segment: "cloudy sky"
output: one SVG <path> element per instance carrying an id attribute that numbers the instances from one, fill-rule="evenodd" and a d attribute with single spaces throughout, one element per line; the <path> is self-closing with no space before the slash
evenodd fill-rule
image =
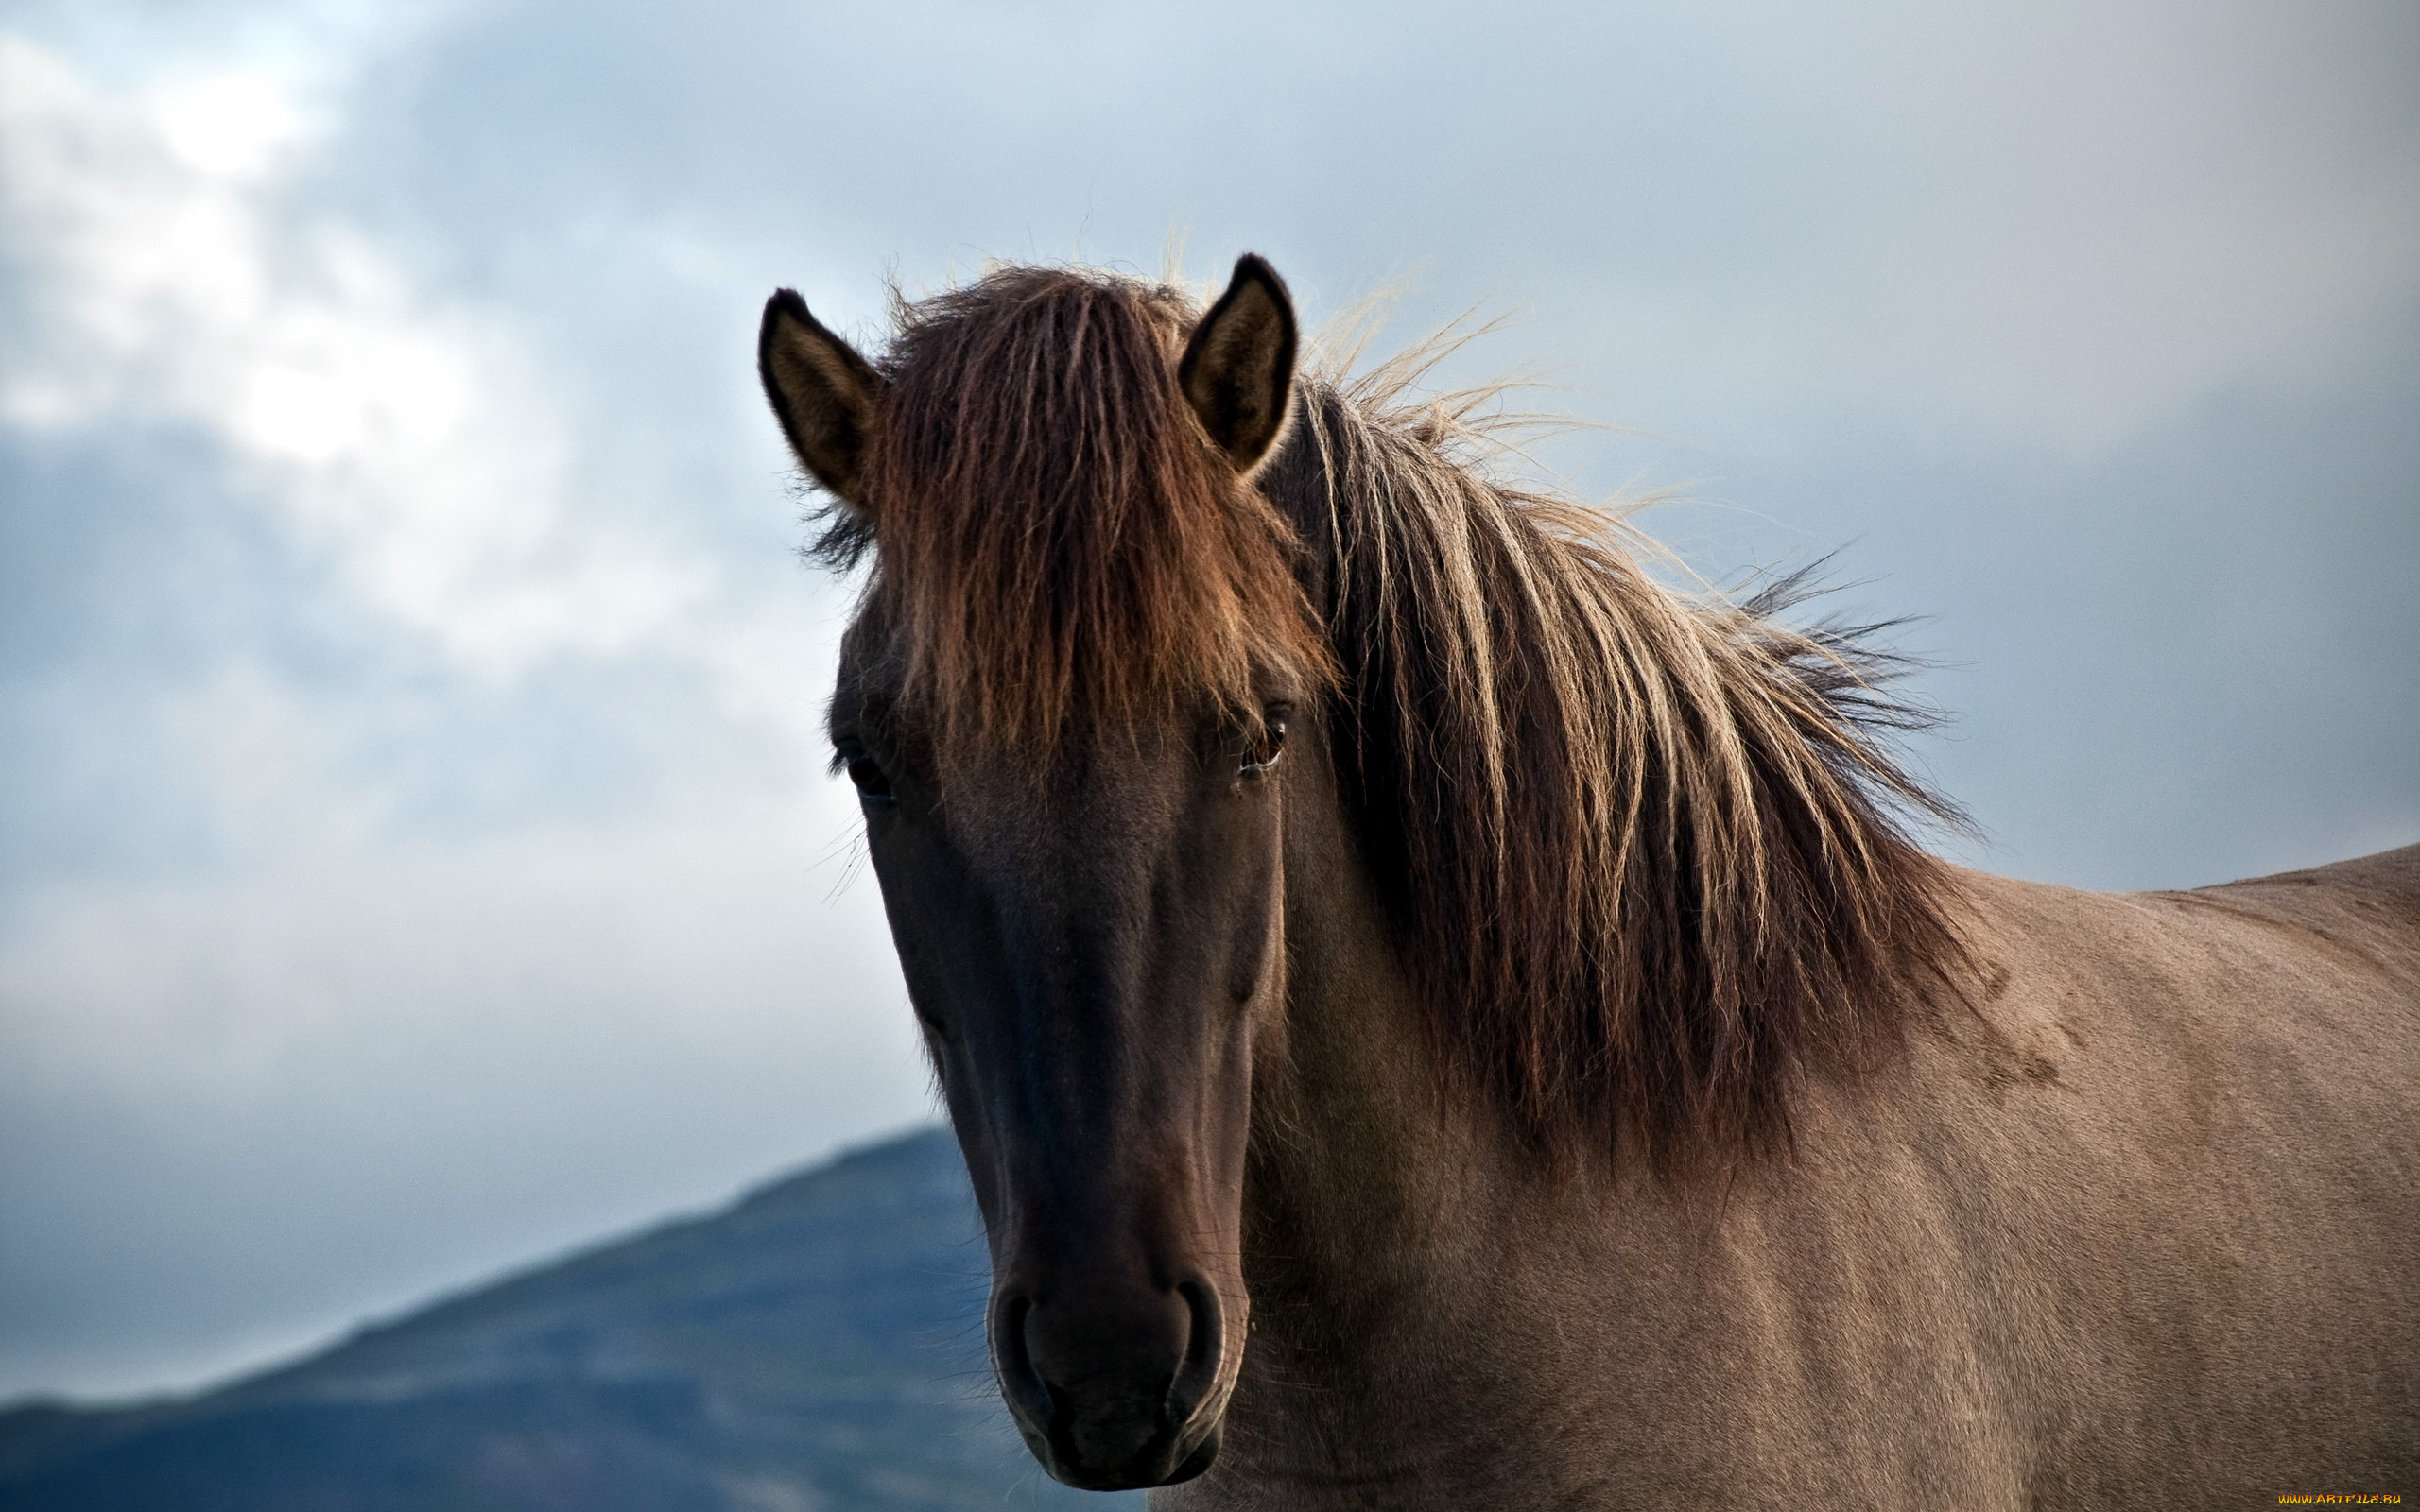
<path id="1" fill-rule="evenodd" d="M 797 565 L 797 501 L 749 369 L 756 309 L 778 284 L 873 342 L 886 273 L 922 290 L 1003 256 L 1157 269 L 1173 237 L 1203 278 L 1247 249 L 1273 258 L 1314 319 L 1393 284 L 1406 334 L 1478 303 L 1513 319 L 1452 374 L 1541 373 L 1548 404 L 1609 427 L 1563 439 L 1544 458 L 1582 490 L 1685 487 L 1647 523 L 1711 576 L 1832 552 L 1846 609 L 1926 617 L 1901 642 L 1940 661 L 1922 691 L 1960 717 L 1917 754 L 1985 830 L 1955 853 L 1999 870 L 2095 887 L 2193 885 L 2420 840 L 2420 13 L 2404 1 L 1459 5 L 454 1 L 444 5 L 9 2 L 0 8 L 0 1393 L 119 1394 L 208 1381 L 512 1264 L 683 1208 L 930 1112 L 876 903 L 850 853 L 855 807 L 823 776 L 815 718 L 847 592 Z"/>

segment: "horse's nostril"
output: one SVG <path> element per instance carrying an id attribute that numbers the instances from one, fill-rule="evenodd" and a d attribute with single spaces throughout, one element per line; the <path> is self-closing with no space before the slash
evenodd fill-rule
<path id="1" fill-rule="evenodd" d="M 1167 1412 L 1171 1422 L 1180 1426 L 1190 1418 L 1216 1387 L 1223 1354 L 1222 1314 L 1217 1293 L 1205 1283 L 1191 1280 L 1179 1283 L 1176 1289 L 1187 1307 L 1190 1329 L 1182 1366 L 1170 1383 Z"/>
<path id="2" fill-rule="evenodd" d="M 1021 1294 L 1003 1297 L 994 1310 L 994 1350 L 1005 1389 L 1013 1401 L 1022 1398 L 1046 1409 L 1051 1393 L 1033 1364 L 1027 1335 L 1028 1323 L 1033 1307 L 1030 1299 Z"/>
<path id="3" fill-rule="evenodd" d="M 1215 1361 L 1219 1341 L 1218 1307 L 1215 1293 L 1200 1282 L 1186 1280 L 1176 1288 L 1187 1304 L 1191 1328 L 1185 1361 L 1188 1369 L 1206 1361 Z"/>

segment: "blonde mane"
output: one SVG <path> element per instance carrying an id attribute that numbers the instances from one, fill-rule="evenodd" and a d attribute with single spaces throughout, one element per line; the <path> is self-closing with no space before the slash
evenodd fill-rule
<path id="1" fill-rule="evenodd" d="M 1489 437 L 1473 416 L 1486 393 L 1416 404 L 1405 396 L 1423 361 L 1415 355 L 1353 382 L 1317 378 L 1305 387 L 1293 445 L 1262 483 L 1302 531 L 1324 585 L 1313 598 L 1343 674 L 1340 748 L 1367 856 L 1400 919 L 1447 1057 L 1497 1096 L 1523 1129 L 1550 1149 L 1634 1141 L 1659 1170 L 1732 1158 L 1789 1139 L 1789 1091 L 1810 1062 L 1868 1064 L 1894 1046 L 1910 1002 L 1962 964 L 1950 872 L 1909 839 L 1896 816 L 1910 810 L 1955 823 L 1958 816 L 1892 758 L 1886 736 L 1927 721 L 1882 691 L 1896 662 L 1860 644 L 1872 627 L 1791 628 L 1776 617 L 1804 596 L 1804 576 L 1782 579 L 1748 602 L 1678 593 L 1640 569 L 1622 523 L 1569 499 L 1503 485 L 1470 464 Z"/>

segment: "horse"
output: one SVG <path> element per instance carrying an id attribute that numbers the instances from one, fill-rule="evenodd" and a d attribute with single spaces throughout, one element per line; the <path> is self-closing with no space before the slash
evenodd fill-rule
<path id="1" fill-rule="evenodd" d="M 758 365 L 778 424 L 824 505 L 814 553 L 866 574 L 828 707 L 834 766 L 853 781 L 908 996 L 978 1200 L 994 1271 L 985 1336 L 1008 1413 L 1047 1472 L 1079 1488 L 1150 1488 L 1157 1508 L 2232 1507 L 2278 1494 L 2420 1490 L 2420 848 L 2196 891 L 2100 895 L 1963 870 L 1919 844 L 1923 816 L 1954 812 L 1908 771 L 1898 735 L 1915 719 L 1871 632 L 1794 622 L 1797 584 L 1751 597 L 1673 588 L 1631 526 L 1490 462 L 1484 407 L 1414 396 L 1415 359 L 1361 373 L 1302 359 L 1291 297 L 1267 262 L 1246 255 L 1217 300 L 1098 268 L 1007 266 L 896 311 L 897 332 L 869 358 L 783 289 L 765 307 Z"/>

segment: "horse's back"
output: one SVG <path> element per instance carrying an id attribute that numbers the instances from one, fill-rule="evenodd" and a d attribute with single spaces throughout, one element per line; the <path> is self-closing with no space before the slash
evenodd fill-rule
<path id="1" fill-rule="evenodd" d="M 2323 938 L 2342 936 L 2380 949 L 2408 971 L 2420 968 L 2420 843 L 2325 866 L 2223 884 L 2184 894 L 2304 925 Z"/>
<path id="2" fill-rule="evenodd" d="M 2410 920 L 2420 923 L 2420 842 L 2362 856 L 2298 870 L 2272 874 L 2218 885 L 2201 891 L 2217 892 L 2235 889 L 2323 887 L 2348 890 L 2401 905 Z"/>

